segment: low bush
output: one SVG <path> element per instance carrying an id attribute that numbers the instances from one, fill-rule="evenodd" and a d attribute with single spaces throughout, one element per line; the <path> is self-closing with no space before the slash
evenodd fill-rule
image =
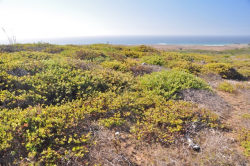
<path id="1" fill-rule="evenodd" d="M 9 53 L 16 52 L 25 51 L 25 50 L 22 46 L 14 45 L 0 45 L 0 53 Z"/>
<path id="2" fill-rule="evenodd" d="M 21 77 L 17 77 L 7 73 L 8 72 L 0 72 L 0 85 L 4 91 L 1 91 L 2 96 L 0 102 L 2 107 L 7 108 L 14 108 L 19 106 L 23 108 L 28 107 L 27 103 L 34 105 L 39 103 L 48 105 L 53 104 L 58 104 L 62 102 L 70 101 L 77 98 L 84 98 L 93 95 L 97 92 L 104 92 L 112 89 L 117 92 L 122 90 L 130 86 L 133 82 L 133 76 L 129 73 L 123 73 L 109 70 L 105 70 L 98 68 L 91 70 L 79 70 L 68 64 L 71 61 L 65 61 L 49 60 L 43 62 L 43 71 L 39 73 L 32 75 L 28 75 Z"/>
<path id="3" fill-rule="evenodd" d="M 248 113 L 244 114 L 242 116 L 243 119 L 250 120 L 250 114 Z"/>
<path id="4" fill-rule="evenodd" d="M 0 165 L 106 165 L 153 165 L 188 165 L 192 164 L 215 165 L 246 164 L 246 160 L 237 154 L 235 144 L 228 145 L 227 134 L 223 135 L 222 131 L 216 129 L 224 129 L 224 125 L 220 123 L 219 115 L 222 119 L 230 117 L 231 106 L 214 93 L 209 85 L 193 74 L 205 74 L 212 86 L 222 80 L 221 76 L 228 78 L 236 78 L 243 73 L 247 74 L 250 66 L 246 59 L 248 55 L 228 57 L 226 53 L 203 51 L 193 53 L 157 51 L 151 47 L 145 46 L 133 47 L 117 46 L 106 44 L 82 45 L 69 45 L 61 46 L 44 43 L 35 43 L 33 44 L 15 44 L 11 49 L 0 52 Z M 249 116 L 245 113 L 241 119 L 246 130 L 241 134 L 240 139 L 242 145 L 246 150 L 246 155 L 249 155 Z M 248 83 L 235 84 L 238 92 L 248 101 L 249 95 Z M 194 152 L 187 145 L 187 135 L 201 146 L 201 153 Z M 233 58 L 233 64 L 213 62 Z M 175 70 L 167 70 L 164 66 L 168 66 Z M 165 154 L 156 150 L 164 149 Z M 159 156 L 154 156 L 155 152 L 159 152 Z M 211 64 L 200 63 L 201 60 Z M 145 61 L 147 65 L 139 65 Z M 117 131 L 121 134 L 113 134 Z M 144 157 L 139 161 L 138 157 Z M 173 150 L 177 153 L 172 154 Z M 179 99 L 174 101 L 170 99 Z"/>
<path id="5" fill-rule="evenodd" d="M 159 52 L 154 48 L 149 46 L 143 45 L 139 45 L 141 46 L 137 46 L 130 49 L 140 52 Z"/>
<path id="6" fill-rule="evenodd" d="M 101 52 L 97 51 L 85 50 L 79 50 L 81 51 L 76 51 L 75 56 L 73 56 L 77 59 L 84 60 L 92 60 L 92 61 L 96 58 L 101 57 L 99 56 L 104 57 L 106 56 Z"/>
<path id="7" fill-rule="evenodd" d="M 198 75 L 199 72 L 200 74 L 202 67 L 202 65 L 201 65 L 187 61 L 176 61 L 178 62 L 168 63 L 168 65 L 166 65 L 172 69 L 177 70 L 183 70 L 189 73 L 191 73 L 197 75 Z"/>
<path id="8" fill-rule="evenodd" d="M 211 63 L 204 65 L 203 72 L 205 73 L 211 71 L 216 73 L 220 75 L 224 78 L 231 79 L 242 79 L 242 75 L 235 70 L 232 65 L 225 63 Z"/>
<path id="9" fill-rule="evenodd" d="M 128 58 L 123 54 L 114 52 L 109 52 L 105 55 L 107 56 L 111 59 L 121 61 L 123 61 Z"/>
<path id="10" fill-rule="evenodd" d="M 78 103 L 72 103 L 56 107 L 49 107 L 43 108 L 40 106 L 32 107 L 22 110 L 19 108 L 11 110 L 4 109 L 0 113 L 1 124 L 0 131 L 0 150 L 1 158 L 9 157 L 15 159 L 15 163 L 19 165 L 21 161 L 25 161 L 24 158 L 29 158 L 29 161 L 34 164 L 50 165 L 52 164 L 63 165 L 74 161 L 82 165 L 87 162 L 82 159 L 88 152 L 88 148 L 90 144 L 90 140 L 91 136 L 89 130 L 83 130 L 88 127 L 85 119 L 86 117 L 81 109 L 76 109 Z"/>
<path id="11" fill-rule="evenodd" d="M 170 144 L 172 143 L 183 134 L 188 134 L 188 129 L 189 125 L 194 122 L 198 124 L 204 124 L 208 127 L 219 127 L 219 122 L 218 116 L 212 114 L 205 110 L 198 109 L 197 105 L 182 101 L 175 102 L 173 101 L 169 101 L 165 103 L 161 103 L 161 105 L 156 105 L 152 108 L 148 109 L 144 112 L 145 116 L 142 121 L 137 121 L 136 125 L 132 127 L 131 131 L 135 134 L 138 139 L 143 139 L 150 142 L 155 141 L 160 142 L 164 144 Z"/>
<path id="12" fill-rule="evenodd" d="M 112 69 L 125 72 L 126 71 L 128 71 L 128 66 L 126 64 L 119 61 L 115 61 L 117 60 L 113 61 L 105 61 L 101 63 L 101 66 Z"/>
<path id="13" fill-rule="evenodd" d="M 139 78 L 139 83 L 142 89 L 148 91 L 150 91 L 156 94 L 164 96 L 167 99 L 172 98 L 176 98 L 176 93 L 181 90 L 193 88 L 194 89 L 211 89 L 211 87 L 202 80 L 199 78 L 191 74 L 181 71 L 161 71 L 159 72 L 155 72 L 150 74 L 144 75 L 143 76 Z"/>
<path id="14" fill-rule="evenodd" d="M 217 88 L 218 90 L 227 92 L 231 93 L 235 92 L 236 89 L 235 89 L 234 85 L 231 84 L 226 81 L 221 83 L 220 83 Z"/>
<path id="15" fill-rule="evenodd" d="M 250 156 L 250 130 L 248 129 L 243 128 L 240 133 L 239 136 L 240 142 L 242 147 L 243 146 L 245 149 L 244 153 L 246 156 Z"/>
<path id="16" fill-rule="evenodd" d="M 156 65 L 163 66 L 165 63 L 164 57 L 163 59 L 161 56 L 156 55 L 152 55 L 150 56 L 143 56 L 140 60 L 141 63 L 146 62 L 147 64 Z"/>
<path id="17" fill-rule="evenodd" d="M 123 53 L 126 57 L 133 58 L 140 58 L 144 56 L 146 56 L 150 54 L 152 54 L 147 52 L 132 51 L 122 51 L 122 55 Z"/>
<path id="18" fill-rule="evenodd" d="M 43 52 L 55 54 L 59 53 L 63 51 L 63 47 L 49 46 L 51 47 L 47 47 L 41 51 L 43 51 Z"/>

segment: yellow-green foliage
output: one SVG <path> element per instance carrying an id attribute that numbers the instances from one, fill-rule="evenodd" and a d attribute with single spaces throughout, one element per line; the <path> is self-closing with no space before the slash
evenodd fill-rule
<path id="1" fill-rule="evenodd" d="M 191 74 L 181 71 L 162 71 L 160 72 L 155 72 L 147 75 L 143 75 L 143 76 L 139 78 L 141 87 L 144 90 L 150 91 L 156 94 L 164 96 L 166 98 L 173 98 L 175 97 L 175 93 L 181 90 L 193 88 L 194 89 L 210 89 L 209 85 L 199 78 Z"/>
<path id="2" fill-rule="evenodd" d="M 130 49 L 136 51 L 141 52 L 159 52 L 157 50 L 152 47 L 144 45 L 140 45 L 140 46 L 133 47 Z"/>
<path id="3" fill-rule="evenodd" d="M 52 106 L 44 108 L 41 106 L 30 107 L 23 110 L 19 108 L 11 110 L 4 109 L 0 113 L 1 124 L 0 131 L 0 152 L 6 152 L 10 151 L 15 154 L 17 158 L 27 156 L 21 156 L 20 152 L 28 153 L 27 154 L 30 159 L 36 158 L 36 162 L 49 164 L 67 162 L 72 157 L 83 157 L 88 152 L 88 148 L 90 136 L 91 133 L 88 131 L 84 132 L 80 130 L 88 125 L 85 120 L 86 116 L 76 103 L 71 103 L 60 106 Z"/>
<path id="4" fill-rule="evenodd" d="M 113 52 L 109 52 L 105 55 L 107 56 L 111 59 L 121 61 L 123 61 L 128 58 L 124 55 L 125 54 Z"/>
<path id="5" fill-rule="evenodd" d="M 95 143 L 91 131 L 91 125 L 97 124 L 113 130 L 123 129 L 130 130 L 131 136 L 143 140 L 160 142 L 166 144 L 171 143 L 185 132 L 188 126 L 193 122 L 209 127 L 221 127 L 217 116 L 207 110 L 199 109 L 197 105 L 182 101 L 170 101 L 176 98 L 176 94 L 181 90 L 190 88 L 211 90 L 210 86 L 194 75 L 203 72 L 209 70 L 231 78 L 236 78 L 231 70 L 233 65 L 236 69 L 249 71 L 248 67 L 241 66 L 239 62 L 234 61 L 231 65 L 224 63 L 212 63 L 220 59 L 220 55 L 213 56 L 195 53 L 161 52 L 147 46 L 126 47 L 103 44 L 86 45 L 82 46 L 72 45 L 59 46 L 46 43 L 35 43 L 33 44 L 19 44 L 8 46 L 0 46 L 0 153 L 1 161 L 11 154 L 18 166 L 25 157 L 33 165 L 66 165 L 75 162 L 79 165 L 87 165 L 89 152 Z M 174 69 L 183 70 L 188 72 L 174 70 L 170 71 L 152 72 L 164 69 L 158 66 L 140 66 L 141 61 L 149 64 L 169 66 Z M 247 149 L 249 145 L 248 137 L 242 137 L 242 145 Z M 137 77 L 133 75 L 140 70 L 145 75 Z M 198 64 L 203 60 L 211 64 L 203 65 Z M 9 165 L 15 164 L 9 161 Z"/>
<path id="6" fill-rule="evenodd" d="M 165 63 L 165 61 L 161 56 L 157 55 L 152 55 L 150 56 L 143 56 L 140 61 L 142 64 L 142 62 L 146 62 L 147 64 L 156 65 L 163 66 Z"/>
<path id="7" fill-rule="evenodd" d="M 64 50 L 62 49 L 64 48 L 57 46 L 48 46 L 50 47 L 45 47 L 47 48 L 43 49 L 43 52 L 51 53 L 56 54 L 54 53 L 59 53 Z"/>
<path id="8" fill-rule="evenodd" d="M 239 78 L 241 77 L 238 72 L 234 69 L 232 65 L 225 63 L 211 63 L 204 65 L 204 69 L 203 67 L 204 72 L 211 72 L 211 71 L 216 73 L 220 75 L 224 78 Z"/>
<path id="9" fill-rule="evenodd" d="M 78 69 L 74 63 L 67 58 L 56 59 L 58 58 L 44 60 L 53 57 L 48 56 L 44 57 L 45 59 L 38 61 L 32 58 L 38 59 L 34 55 L 28 56 L 31 54 L 22 53 L 24 61 L 18 61 L 21 59 L 14 58 L 14 56 L 5 57 L 10 61 L 3 60 L 3 64 L 1 64 L 0 81 L 1 79 L 0 85 L 4 89 L 0 91 L 1 97 L 0 102 L 2 103 L 2 107 L 9 108 L 20 107 L 24 108 L 30 105 L 38 104 L 38 103 L 47 105 L 70 101 L 77 98 L 86 97 L 94 94 L 99 91 L 104 92 L 108 90 L 120 91 L 132 84 L 132 75 L 129 73 L 124 73 L 98 68 L 87 71 Z M 19 77 L 8 74 L 9 71 L 19 69 L 20 67 L 26 70 L 31 74 L 21 77 Z M 14 53 L 15 56 L 18 53 Z M 41 58 L 43 54 L 41 54 Z"/>
<path id="10" fill-rule="evenodd" d="M 227 92 L 232 93 L 236 90 L 234 86 L 234 85 L 231 84 L 226 81 L 221 83 L 220 83 L 217 88 L 218 90 Z"/>
<path id="11" fill-rule="evenodd" d="M 243 61 L 245 60 L 243 60 L 238 61 L 234 62 L 233 66 L 234 64 L 234 66 L 240 74 L 247 78 L 250 78 L 250 61 L 248 60 Z"/>
<path id="12" fill-rule="evenodd" d="M 126 56 L 132 58 L 140 58 L 144 56 L 150 55 L 151 53 L 146 52 L 132 51 L 123 51 L 122 53 Z"/>
<path id="13" fill-rule="evenodd" d="M 250 114 L 248 113 L 244 114 L 242 116 L 243 119 L 250 120 Z"/>
<path id="14" fill-rule="evenodd" d="M 169 63 L 168 66 L 169 67 L 174 70 L 181 70 L 185 71 L 189 73 L 195 74 L 196 75 L 201 72 L 202 66 L 202 65 L 194 63 L 187 61 L 175 61 L 177 62 Z"/>
<path id="15" fill-rule="evenodd" d="M 136 135 L 138 139 L 144 139 L 148 141 L 158 141 L 162 143 L 172 143 L 175 139 L 175 138 L 180 136 L 180 134 L 184 134 L 189 126 L 193 122 L 199 122 L 204 123 L 211 127 L 219 127 L 219 124 L 217 124 L 218 116 L 212 114 L 206 110 L 198 109 L 197 105 L 182 101 L 174 102 L 176 101 L 169 101 L 158 105 L 154 105 L 154 107 L 146 110 L 144 114 L 146 116 L 140 121 L 138 120 L 135 126 L 132 127 L 131 130 Z"/>
<path id="16" fill-rule="evenodd" d="M 114 60 L 116 61 L 105 61 L 101 63 L 102 66 L 108 68 L 120 71 L 124 71 L 122 72 L 128 71 L 129 67 L 128 69 L 129 66 L 125 65 L 127 64 Z"/>
<path id="17" fill-rule="evenodd" d="M 249 129 L 245 129 L 244 127 L 240 133 L 239 137 L 241 145 L 242 146 L 245 148 L 244 154 L 247 156 L 250 156 L 250 131 Z"/>
<path id="18" fill-rule="evenodd" d="M 104 56 L 102 52 L 97 51 L 81 50 L 79 52 L 78 50 L 75 54 L 75 58 L 77 59 L 86 60 L 92 60 L 92 61 L 96 58 L 101 57 L 99 56 Z"/>

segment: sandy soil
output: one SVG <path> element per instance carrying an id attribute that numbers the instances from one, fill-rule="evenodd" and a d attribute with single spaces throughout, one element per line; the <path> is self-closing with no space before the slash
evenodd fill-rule
<path id="1" fill-rule="evenodd" d="M 220 51 L 236 49 L 245 48 L 250 47 L 249 45 L 245 44 L 232 44 L 230 45 L 148 45 L 146 46 L 150 46 L 159 50 L 181 50 L 179 49 L 186 50 L 194 49 L 201 50 L 209 50 Z M 137 46 L 135 45 L 128 45 L 131 46 Z M 127 44 L 126 46 L 128 46 Z"/>

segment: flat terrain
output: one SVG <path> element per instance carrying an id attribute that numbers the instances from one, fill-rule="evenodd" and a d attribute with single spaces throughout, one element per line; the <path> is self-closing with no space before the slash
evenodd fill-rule
<path id="1" fill-rule="evenodd" d="M 148 45 L 146 46 L 150 46 L 158 50 L 168 51 L 169 50 L 181 50 L 179 49 L 186 50 L 205 50 L 220 51 L 236 49 L 240 49 L 249 47 L 249 45 L 245 44 L 232 44 L 230 45 Z M 128 45 L 131 46 L 140 46 L 138 45 Z"/>

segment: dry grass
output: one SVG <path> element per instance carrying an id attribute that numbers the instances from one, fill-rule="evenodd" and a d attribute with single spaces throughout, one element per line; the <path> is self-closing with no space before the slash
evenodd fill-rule
<path id="1" fill-rule="evenodd" d="M 167 70 L 168 69 L 160 66 L 154 65 L 136 65 L 138 66 L 134 66 L 129 69 L 133 72 L 134 76 L 141 76 L 145 74 L 149 74 L 153 72 L 158 72 L 163 70 Z"/>
<path id="2" fill-rule="evenodd" d="M 173 146 L 169 148 L 159 147 L 155 150 L 152 150 L 151 156 L 152 160 L 152 164 L 148 165 L 156 165 L 183 166 L 183 165 L 187 166 L 191 166 L 195 165 L 199 166 L 202 165 L 209 166 L 232 165 L 247 165 L 249 161 L 245 157 L 235 150 L 235 146 L 239 144 L 232 138 L 224 136 L 223 132 L 209 129 L 211 130 L 205 130 L 200 133 L 200 136 L 197 137 L 196 140 L 201 146 L 201 152 L 195 152 L 189 148 L 185 143 L 180 144 L 177 146 Z"/>
<path id="3" fill-rule="evenodd" d="M 199 104 L 200 107 L 203 107 L 215 112 L 216 113 L 221 117 L 224 118 L 229 118 L 230 113 L 232 109 L 232 106 L 215 93 L 205 90 L 187 89 L 180 92 L 182 100 L 189 101 Z"/>
<path id="4" fill-rule="evenodd" d="M 89 159 L 89 164 L 92 165 L 98 164 L 103 165 L 113 165 L 117 166 L 122 165 L 120 166 L 127 165 L 136 165 L 136 164 L 129 160 L 129 156 L 127 156 L 127 154 L 126 150 L 122 147 L 122 143 L 124 140 L 122 139 L 120 134 L 115 136 L 115 132 L 110 130 L 105 129 L 101 127 L 97 130 L 93 130 L 93 138 L 96 143 L 96 144 L 91 147 L 90 150 L 88 157 Z"/>
<path id="5" fill-rule="evenodd" d="M 194 142 L 200 145 L 201 149 L 198 153 L 190 148 L 185 137 L 182 137 L 176 140 L 175 143 L 170 146 L 164 146 L 158 143 L 148 143 L 143 141 L 137 140 L 129 135 L 129 132 L 120 132 L 120 134 L 116 136 L 114 131 L 106 129 L 100 126 L 92 129 L 93 133 L 93 140 L 97 143 L 91 147 L 89 154 L 87 157 L 89 161 L 89 165 L 95 165 L 95 164 L 111 166 L 135 166 L 139 165 L 152 166 L 198 166 L 202 165 L 207 166 L 235 165 L 247 166 L 250 161 L 237 150 L 239 146 L 239 142 L 235 139 L 228 133 L 214 129 L 204 128 L 191 136 Z"/>

